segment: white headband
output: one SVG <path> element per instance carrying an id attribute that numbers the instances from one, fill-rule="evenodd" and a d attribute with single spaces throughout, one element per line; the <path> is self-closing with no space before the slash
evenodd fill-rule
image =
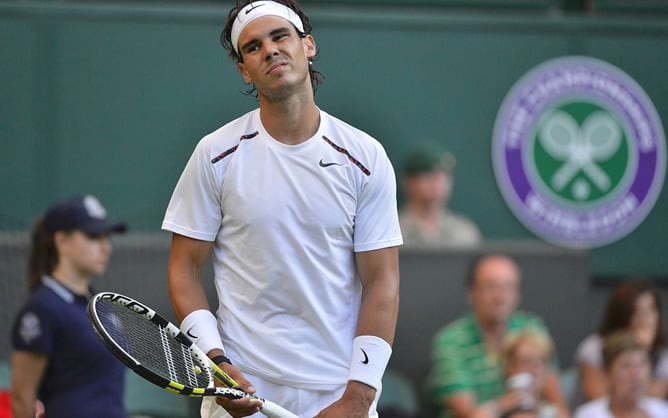
<path id="1" fill-rule="evenodd" d="M 299 32 L 304 33 L 303 23 L 300 18 L 294 10 L 280 3 L 273 1 L 253 1 L 239 11 L 232 26 L 231 35 L 231 42 L 235 51 L 239 54 L 238 45 L 239 37 L 243 29 L 252 21 L 257 18 L 268 15 L 281 17 L 292 23 Z"/>

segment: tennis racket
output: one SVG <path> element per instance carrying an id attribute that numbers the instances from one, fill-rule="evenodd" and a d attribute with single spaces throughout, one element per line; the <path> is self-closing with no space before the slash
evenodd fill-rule
<path id="1" fill-rule="evenodd" d="M 272 418 L 299 418 L 294 414 L 272 402 L 244 392 L 234 380 L 208 358 L 179 328 L 145 305 L 129 297 L 114 292 L 103 292 L 95 295 L 88 304 L 88 315 L 94 330 L 108 349 L 128 367 L 145 379 L 173 393 L 197 397 L 206 396 L 220 396 L 232 399 L 250 398 L 262 401 L 261 412 L 266 416 Z M 215 387 L 214 379 L 221 383 L 226 387 Z"/>

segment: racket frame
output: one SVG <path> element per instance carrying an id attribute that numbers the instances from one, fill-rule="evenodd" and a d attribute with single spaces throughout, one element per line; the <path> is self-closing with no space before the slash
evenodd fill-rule
<path id="1" fill-rule="evenodd" d="M 191 339 L 176 326 L 158 313 L 140 302 L 124 295 L 113 292 L 100 292 L 93 296 L 89 301 L 87 310 L 90 322 L 95 332 L 109 350 L 125 365 L 143 378 L 164 389 L 176 394 L 194 397 L 211 396 L 220 396 L 232 399 L 250 398 L 262 402 L 261 412 L 271 418 L 297 418 L 299 417 L 270 401 L 244 392 L 236 381 L 210 360 L 208 356 L 193 343 Z M 176 340 L 188 349 L 192 357 L 201 369 L 201 373 L 206 373 L 209 377 L 209 386 L 205 388 L 198 388 L 185 385 L 162 376 L 144 366 L 134 357 L 120 346 L 107 331 L 98 316 L 96 302 L 100 300 L 105 300 L 120 305 L 166 332 L 168 337 Z M 218 381 L 226 387 L 214 386 L 214 379 Z"/>

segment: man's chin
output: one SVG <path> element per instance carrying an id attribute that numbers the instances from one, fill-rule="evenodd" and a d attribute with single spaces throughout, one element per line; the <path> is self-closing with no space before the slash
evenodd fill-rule
<path id="1" fill-rule="evenodd" d="M 491 325 L 505 325 L 511 313 L 508 312 L 504 310 L 505 311 L 499 312 L 494 312 L 493 314 L 489 315 L 488 320 L 487 322 Z"/>

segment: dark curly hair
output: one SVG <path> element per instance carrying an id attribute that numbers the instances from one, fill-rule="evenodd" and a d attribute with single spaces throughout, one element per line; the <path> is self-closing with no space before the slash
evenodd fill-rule
<path id="1" fill-rule="evenodd" d="M 231 39 L 231 33 L 233 24 L 238 14 L 244 7 L 253 2 L 252 0 L 237 0 L 235 6 L 229 12 L 227 21 L 220 35 L 220 41 L 222 45 L 228 52 L 230 57 L 237 62 L 243 62 L 243 57 L 235 49 Z M 309 18 L 302 10 L 298 0 L 271 0 L 284 5 L 292 9 L 300 18 L 303 24 L 304 32 L 297 31 L 302 38 L 312 33 L 312 27 Z M 309 74 L 314 93 L 318 87 L 324 80 L 324 75 L 315 69 L 312 63 L 319 57 L 319 50 L 317 50 L 313 57 L 310 57 Z M 245 94 L 257 96 L 257 92 L 254 86 Z"/>

